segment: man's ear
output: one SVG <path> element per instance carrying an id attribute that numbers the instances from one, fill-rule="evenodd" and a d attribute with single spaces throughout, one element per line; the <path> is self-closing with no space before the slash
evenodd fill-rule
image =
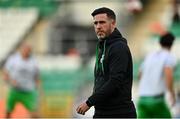
<path id="1" fill-rule="evenodd" d="M 116 26 L 116 21 L 114 20 L 112 20 L 112 27 L 115 28 Z"/>
<path id="2" fill-rule="evenodd" d="M 114 20 L 112 20 L 112 24 L 115 25 L 116 25 L 116 21 Z"/>

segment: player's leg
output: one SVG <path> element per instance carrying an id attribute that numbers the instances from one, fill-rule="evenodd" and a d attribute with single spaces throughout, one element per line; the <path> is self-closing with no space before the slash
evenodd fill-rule
<path id="1" fill-rule="evenodd" d="M 37 92 L 33 91 L 32 92 L 28 92 L 23 94 L 21 100 L 22 104 L 24 105 L 29 112 L 32 118 L 40 117 L 38 116 L 38 112 L 37 108 L 38 104 L 37 101 L 38 103 L 37 98 Z"/>
<path id="2" fill-rule="evenodd" d="M 137 117 L 140 118 L 150 118 L 151 116 L 150 112 L 149 111 L 149 106 L 151 105 L 147 105 L 147 102 L 149 102 L 149 99 L 147 98 L 141 98 L 141 96 L 137 104 Z"/>
<path id="3" fill-rule="evenodd" d="M 10 89 L 8 95 L 6 105 L 6 118 L 10 118 L 11 114 L 14 109 L 15 105 L 17 102 L 18 101 L 16 91 L 14 89 Z"/>
<path id="4" fill-rule="evenodd" d="M 159 99 L 157 103 L 154 105 L 154 111 L 155 109 L 154 113 L 156 114 L 154 114 L 155 116 L 153 117 L 158 118 L 171 118 L 171 114 L 169 109 L 165 101 L 165 99 L 161 98 L 163 99 Z"/>

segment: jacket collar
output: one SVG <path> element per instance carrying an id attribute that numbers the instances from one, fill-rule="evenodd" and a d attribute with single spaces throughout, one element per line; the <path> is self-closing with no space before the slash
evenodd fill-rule
<path id="1" fill-rule="evenodd" d="M 105 39 L 106 40 L 106 44 L 109 45 L 119 40 L 120 40 L 125 43 L 127 44 L 127 42 L 125 38 L 123 38 L 121 34 L 117 28 L 115 28 L 113 32 L 107 37 L 103 39 L 101 39 L 103 40 L 99 42 L 100 44 L 100 45 L 104 43 Z"/>

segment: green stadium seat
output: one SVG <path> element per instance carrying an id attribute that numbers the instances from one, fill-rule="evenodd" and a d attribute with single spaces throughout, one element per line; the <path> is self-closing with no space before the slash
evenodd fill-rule
<path id="1" fill-rule="evenodd" d="M 59 2 L 52 0 L 53 1 L 49 0 L 0 0 L 0 8 L 29 8 L 34 7 L 38 9 L 41 16 L 45 17 L 50 15 L 54 13 L 57 9 L 59 6 Z"/>
<path id="2" fill-rule="evenodd" d="M 174 23 L 170 26 L 169 31 L 171 31 L 176 37 L 180 37 L 180 23 Z"/>

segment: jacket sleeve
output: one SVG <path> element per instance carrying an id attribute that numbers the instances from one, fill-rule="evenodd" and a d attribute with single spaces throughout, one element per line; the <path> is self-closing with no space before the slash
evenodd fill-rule
<path id="1" fill-rule="evenodd" d="M 122 44 L 118 44 L 118 46 L 114 47 L 113 46 L 110 50 L 108 60 L 109 58 L 109 72 L 110 78 L 102 87 L 102 88 L 95 93 L 91 96 L 90 96 L 86 102 L 88 106 L 92 106 L 98 104 L 107 100 L 110 98 L 113 98 L 114 93 L 125 83 L 125 76 L 127 71 L 129 59 L 129 54 L 128 47 L 126 45 Z"/>

